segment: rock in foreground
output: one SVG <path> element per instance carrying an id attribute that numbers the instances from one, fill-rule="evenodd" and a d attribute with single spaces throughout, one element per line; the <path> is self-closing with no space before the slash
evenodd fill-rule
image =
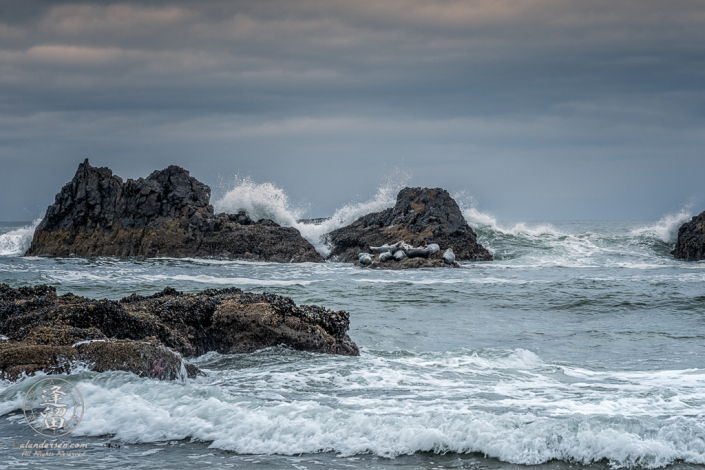
<path id="1" fill-rule="evenodd" d="M 47 373 L 69 373 L 74 361 L 80 361 L 96 371 L 125 370 L 141 376 L 169 379 L 195 375 L 199 370 L 182 362 L 181 357 L 191 357 L 214 351 L 225 354 L 244 353 L 282 344 L 297 350 L 353 356 L 359 355 L 358 348 L 348 335 L 349 315 L 346 311 L 333 311 L 314 306 L 296 306 L 291 299 L 271 294 L 251 294 L 236 288 L 203 291 L 197 294 L 185 294 L 170 288 L 148 297 L 133 295 L 118 301 L 88 299 L 70 294 L 57 296 L 55 288 L 44 285 L 14 289 L 0 283 L 0 374 L 1 378 L 16 379 L 23 374 L 31 375 L 39 371 Z"/>
<path id="2" fill-rule="evenodd" d="M 360 252 L 369 252 L 371 247 L 392 244 L 402 240 L 414 246 L 437 244 L 445 249 L 451 247 L 458 261 L 481 261 L 492 260 L 491 254 L 477 242 L 477 236 L 465 220 L 459 207 L 445 189 L 405 188 L 399 192 L 395 206 L 380 212 L 369 214 L 358 219 L 350 225 L 336 230 L 327 235 L 327 239 L 334 247 L 328 259 L 346 262 L 355 262 Z"/>
<path id="3" fill-rule="evenodd" d="M 323 258 L 295 228 L 282 227 L 270 220 L 253 221 L 243 212 L 236 214 L 214 214 L 213 207 L 209 204 L 210 188 L 190 176 L 189 172 L 177 166 L 154 172 L 145 179 L 123 181 L 109 169 L 92 167 L 87 160 L 80 165 L 72 181 L 63 187 L 36 230 L 30 248 L 25 255 L 44 256 L 120 256 L 175 257 L 212 256 L 279 262 L 322 262 Z"/>
<path id="4" fill-rule="evenodd" d="M 676 258 L 688 261 L 696 261 L 705 259 L 705 211 L 700 214 L 692 218 L 691 221 L 685 223 L 679 228 L 677 242 L 675 248 L 672 253 Z"/>

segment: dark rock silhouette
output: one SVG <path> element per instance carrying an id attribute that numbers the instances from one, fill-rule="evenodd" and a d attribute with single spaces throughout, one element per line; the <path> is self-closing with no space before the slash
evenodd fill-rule
<path id="1" fill-rule="evenodd" d="M 252 221 L 244 211 L 234 214 L 214 214 L 213 207 L 209 204 L 210 188 L 189 175 L 189 172 L 177 166 L 154 172 L 145 179 L 123 181 L 108 168 L 94 168 L 86 161 L 79 165 L 74 179 L 64 186 L 35 232 L 32 243 L 26 255 L 45 256 L 124 256 L 165 257 L 218 256 L 280 262 L 322 262 L 322 258 L 308 241 L 294 228 L 282 227 L 270 220 Z"/>
<path id="2" fill-rule="evenodd" d="M 452 248 L 458 260 L 484 261 L 493 259 L 491 254 L 477 242 L 477 236 L 465 220 L 459 207 L 446 190 L 439 188 L 404 188 L 399 192 L 395 206 L 380 212 L 365 215 L 349 225 L 333 231 L 326 236 L 328 242 L 335 246 L 328 258 L 346 262 L 356 262 L 359 252 L 368 252 L 371 246 L 379 246 L 396 242 L 402 240 L 414 246 L 436 243 L 443 249 Z"/>
<path id="3" fill-rule="evenodd" d="M 685 223 L 679 228 L 677 242 L 675 248 L 672 253 L 676 258 L 688 261 L 696 261 L 705 259 L 705 211 L 700 214 L 692 218 L 691 221 Z"/>
<path id="4" fill-rule="evenodd" d="M 151 296 L 133 295 L 118 301 L 88 299 L 70 294 L 57 296 L 55 288 L 44 285 L 14 289 L 0 283 L 0 374 L 0 378 L 16 379 L 23 374 L 31 375 L 39 371 L 47 373 L 70 373 L 73 362 L 80 360 L 95 371 L 124 370 L 142 376 L 173 380 L 185 376 L 195 376 L 199 371 L 194 366 L 183 363 L 181 357 L 191 357 L 214 351 L 226 354 L 250 352 L 267 347 L 285 345 L 297 350 L 353 356 L 360 354 L 358 348 L 348 335 L 349 315 L 346 311 L 333 311 L 315 306 L 296 306 L 291 299 L 271 294 L 251 294 L 236 288 L 203 291 L 197 294 L 185 294 L 170 288 Z"/>

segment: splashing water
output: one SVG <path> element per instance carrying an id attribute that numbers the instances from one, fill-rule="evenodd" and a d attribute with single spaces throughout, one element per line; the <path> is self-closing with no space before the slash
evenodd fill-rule
<path id="1" fill-rule="evenodd" d="M 283 190 L 268 182 L 259 184 L 255 182 L 249 177 L 242 179 L 236 177 L 234 187 L 219 200 L 213 204 L 217 212 L 235 213 L 240 210 L 245 210 L 253 220 L 270 219 L 284 226 L 293 226 L 298 218 L 304 213 L 304 209 L 292 207 L 289 199 Z"/>
<path id="2" fill-rule="evenodd" d="M 358 218 L 373 212 L 377 212 L 393 206 L 396 200 L 397 193 L 407 184 L 412 174 L 399 170 L 394 170 L 378 188 L 375 194 L 369 199 L 363 202 L 347 204 L 336 210 L 333 216 L 319 223 L 303 223 L 297 222 L 306 211 L 302 208 L 293 206 L 288 197 L 283 190 L 270 183 L 255 184 L 250 178 L 236 179 L 234 188 L 227 192 L 224 197 L 214 203 L 217 212 L 222 212 L 234 213 L 242 209 L 246 210 L 252 219 L 269 218 L 283 226 L 294 227 L 325 257 L 330 253 L 331 247 L 326 244 L 323 235 L 351 223 Z"/>
<path id="3" fill-rule="evenodd" d="M 551 224 L 541 224 L 534 227 L 529 227 L 526 223 L 520 222 L 509 228 L 500 227 L 495 217 L 490 214 L 484 213 L 478 210 L 478 202 L 464 191 L 453 194 L 453 196 L 460 208 L 463 215 L 470 226 L 474 229 L 482 231 L 491 231 L 506 235 L 522 236 L 520 235 L 537 237 L 542 235 L 565 236 L 565 234 L 557 230 Z"/>
<path id="4" fill-rule="evenodd" d="M 669 214 L 661 218 L 656 224 L 649 226 L 633 230 L 631 235 L 638 236 L 642 236 L 656 238 L 666 243 L 675 243 L 680 226 L 691 219 L 691 206 L 686 206 L 675 214 Z"/>
<path id="5" fill-rule="evenodd" d="M 31 224 L 16 230 L 11 231 L 5 234 L 0 235 L 0 256 L 15 256 L 22 255 L 30 246 L 34 232 L 36 228 L 42 219 L 37 219 L 31 223 Z"/>

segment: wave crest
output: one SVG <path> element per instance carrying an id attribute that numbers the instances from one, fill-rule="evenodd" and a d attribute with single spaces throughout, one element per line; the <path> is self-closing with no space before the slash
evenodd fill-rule
<path id="1" fill-rule="evenodd" d="M 283 190 L 271 183 L 255 183 L 251 178 L 235 179 L 234 187 L 213 204 L 217 212 L 235 213 L 240 210 L 245 209 L 252 219 L 268 218 L 283 226 L 296 228 L 323 256 L 327 256 L 332 249 L 323 241 L 323 235 L 351 223 L 360 217 L 373 212 L 377 212 L 393 206 L 398 192 L 407 184 L 412 174 L 395 169 L 377 189 L 374 195 L 366 201 L 347 204 L 337 209 L 332 217 L 317 223 L 303 223 L 299 221 L 306 212 L 306 208 L 294 206 Z"/>
<path id="2" fill-rule="evenodd" d="M 691 219 L 691 206 L 686 206 L 678 212 L 674 214 L 668 214 L 661 218 L 656 224 L 633 230 L 631 234 L 635 236 L 655 238 L 667 243 L 675 243 L 680 226 Z"/>

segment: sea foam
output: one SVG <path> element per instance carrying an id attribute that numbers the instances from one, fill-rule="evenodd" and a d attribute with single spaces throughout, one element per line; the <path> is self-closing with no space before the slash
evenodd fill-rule
<path id="1" fill-rule="evenodd" d="M 210 376 L 181 383 L 155 381 L 120 371 L 100 374 L 83 372 L 69 376 L 84 396 L 86 412 L 74 436 L 112 435 L 125 442 L 152 442 L 187 439 L 209 442 L 211 447 L 234 451 L 241 454 L 294 455 L 303 453 L 334 452 L 343 457 L 369 453 L 388 458 L 419 452 L 478 452 L 510 463 L 532 465 L 556 459 L 585 465 L 605 459 L 614 468 L 658 468 L 678 460 L 705 465 L 705 431 L 700 412 L 704 399 L 705 373 L 697 369 L 642 372 L 591 370 L 546 362 L 529 350 L 463 350 L 417 353 L 406 351 L 390 352 L 365 350 L 357 361 L 280 350 L 282 358 L 297 354 L 296 360 L 276 361 L 277 347 L 245 357 L 209 354 L 196 361 Z M 3 414 L 21 409 L 21 396 L 30 384 L 6 384 L 1 393 Z"/>

